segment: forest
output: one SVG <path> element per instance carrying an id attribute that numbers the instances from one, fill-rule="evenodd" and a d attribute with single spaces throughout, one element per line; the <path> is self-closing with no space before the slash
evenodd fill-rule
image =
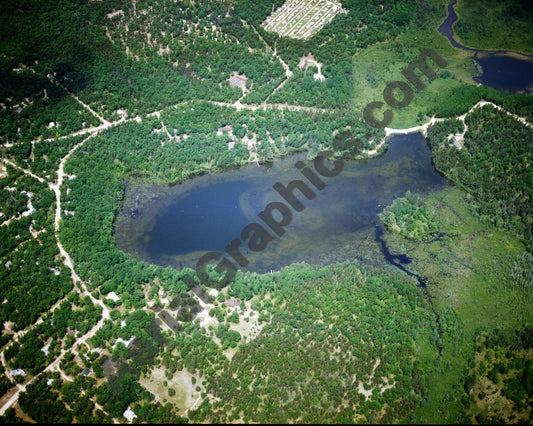
<path id="1" fill-rule="evenodd" d="M 471 58 L 455 50 L 434 30 L 446 15 L 446 0 L 342 0 L 343 12 L 308 40 L 291 39 L 266 31 L 261 24 L 284 0 L 78 1 L 0 1 L 0 289 L 1 345 L 0 390 L 2 407 L 16 391 L 19 398 L 0 415 L 0 422 L 75 423 L 122 423 L 128 406 L 135 414 L 134 423 L 317 423 L 470 423 L 531 421 L 532 226 L 531 128 L 507 114 L 512 113 L 533 122 L 532 95 L 512 94 L 473 84 Z M 387 229 L 381 239 L 393 258 L 407 259 L 401 266 L 353 261 L 323 265 L 296 264 L 267 274 L 237 272 L 234 282 L 218 293 L 182 280 L 195 271 L 148 264 L 116 248 L 114 232 L 128 183 L 173 185 L 206 173 L 218 173 L 249 164 L 266 165 L 292 153 L 304 152 L 309 160 L 324 152 L 364 162 L 386 151 L 389 139 L 384 129 L 373 129 L 361 117 L 367 101 L 378 99 L 386 83 L 396 80 L 422 49 L 435 49 L 448 63 L 406 109 L 396 108 L 393 128 L 423 124 L 433 116 L 448 119 L 429 127 L 427 137 L 434 167 L 455 186 L 434 194 L 407 193 L 384 208 L 378 219 Z M 531 33 L 518 1 L 500 5 L 510 33 L 499 38 L 478 31 L 485 16 L 493 29 L 497 18 L 488 12 L 476 17 L 477 1 L 460 1 L 457 33 L 464 42 L 486 47 L 525 50 Z M 324 82 L 313 77 L 317 67 L 299 68 L 300 59 L 310 53 L 321 66 Z M 467 115 L 464 123 L 455 119 L 481 100 L 493 102 L 505 111 L 487 105 Z M 465 131 L 461 151 L 447 137 Z M 236 74 L 247 80 L 243 88 L 231 86 L 229 82 Z M 497 394 L 502 398 L 492 412 L 487 407 Z M 524 37 L 511 36 L 511 29 L 523 31 Z"/>
<path id="2" fill-rule="evenodd" d="M 468 127 L 464 142 L 464 149 L 459 150 L 452 148 L 444 136 L 456 132 L 457 126 L 463 124 L 452 121 L 437 124 L 428 131 L 428 141 L 432 150 L 432 157 L 436 168 L 473 195 L 475 201 L 471 204 L 482 220 L 491 221 L 501 228 L 508 229 L 515 233 L 531 252 L 533 216 L 533 205 L 530 196 L 533 186 L 533 176 L 530 169 L 530 163 L 532 154 L 531 145 L 533 131 L 516 120 L 490 106 L 486 106 L 469 114 L 465 122 Z"/>

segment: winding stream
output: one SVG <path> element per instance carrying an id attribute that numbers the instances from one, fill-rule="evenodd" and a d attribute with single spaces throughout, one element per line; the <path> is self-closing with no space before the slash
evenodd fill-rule
<path id="1" fill-rule="evenodd" d="M 399 269 L 408 275 L 414 278 L 418 281 L 418 287 L 421 288 L 428 301 L 435 316 L 439 336 L 443 336 L 442 323 L 439 314 L 435 308 L 432 297 L 427 288 L 427 281 L 419 275 L 408 270 L 404 265 L 412 263 L 412 260 L 405 254 L 396 255 L 392 254 L 386 244 L 385 240 L 383 239 L 384 229 L 381 224 L 375 223 L 375 241 L 380 244 L 381 252 L 389 264 Z M 440 341 L 436 341 L 436 345 L 439 352 L 439 356 L 442 356 L 443 347 Z"/>
<path id="2" fill-rule="evenodd" d="M 453 0 L 448 5 L 448 15 L 438 29 L 440 34 L 447 37 L 453 47 L 474 53 L 473 58 L 480 66 L 482 70 L 482 74 L 474 77 L 474 80 L 481 84 L 500 90 L 512 93 L 533 93 L 533 56 L 507 50 L 487 50 L 470 48 L 459 43 L 454 38 L 453 24 L 457 21 L 458 17 L 454 8 L 457 0 Z"/>

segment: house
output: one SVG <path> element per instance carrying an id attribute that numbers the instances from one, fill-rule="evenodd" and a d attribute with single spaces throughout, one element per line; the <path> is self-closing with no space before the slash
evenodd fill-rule
<path id="1" fill-rule="evenodd" d="M 120 299 L 118 295 L 113 291 L 112 291 L 108 293 L 106 297 L 113 300 L 115 302 L 119 301 Z"/>
<path id="2" fill-rule="evenodd" d="M 46 357 L 49 353 L 49 349 L 51 344 L 51 341 L 49 342 L 44 346 L 41 349 L 44 353 Z"/>
<path id="3" fill-rule="evenodd" d="M 88 368 L 84 370 L 83 373 L 84 376 L 89 376 L 91 373 L 91 369 Z"/>
<path id="4" fill-rule="evenodd" d="M 226 301 L 225 300 L 225 305 L 233 309 L 233 311 L 238 312 L 240 312 L 241 311 L 240 302 L 233 298 L 231 298 Z"/>
<path id="5" fill-rule="evenodd" d="M 230 125 L 225 125 L 227 126 L 219 127 L 217 130 L 217 135 L 221 135 L 225 132 L 231 133 L 232 131 L 232 126 Z"/>
<path id="6" fill-rule="evenodd" d="M 127 420 L 131 422 L 133 419 L 137 417 L 137 415 L 133 412 L 129 406 L 128 406 L 127 410 L 123 413 L 123 415 Z"/>
<path id="7" fill-rule="evenodd" d="M 17 369 L 11 370 L 10 375 L 14 376 L 18 376 L 19 375 L 24 377 L 26 374 L 24 370 L 19 368 Z"/>
<path id="8" fill-rule="evenodd" d="M 113 346 L 114 349 L 118 343 L 121 342 L 123 343 L 126 348 L 128 348 L 131 343 L 134 339 L 133 335 L 131 338 L 126 341 L 127 340 L 124 340 L 120 337 L 117 338 L 114 345 Z"/>

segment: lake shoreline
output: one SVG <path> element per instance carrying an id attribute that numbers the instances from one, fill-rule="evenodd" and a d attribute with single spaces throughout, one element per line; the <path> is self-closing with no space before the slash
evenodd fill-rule
<path id="1" fill-rule="evenodd" d="M 403 196 L 408 189 L 422 194 L 447 184 L 447 180 L 432 166 L 430 149 L 424 135 L 414 134 L 398 134 L 374 160 L 360 159 L 345 159 L 341 173 L 336 177 L 320 177 L 325 185 L 322 189 L 313 187 L 295 164 L 303 162 L 312 170 L 314 161 L 307 161 L 305 152 L 286 157 L 267 168 L 258 168 L 253 165 L 221 174 L 207 174 L 182 186 L 159 186 L 153 185 L 130 187 L 125 195 L 123 208 L 116 217 L 115 240 L 118 248 L 144 261 L 179 268 L 193 267 L 201 256 L 209 251 L 223 252 L 234 238 L 242 238 L 242 254 L 251 262 L 246 271 L 262 273 L 274 269 L 279 269 L 304 259 L 311 264 L 319 264 L 351 258 L 348 254 L 356 255 L 358 244 L 348 250 L 350 238 L 366 240 L 376 221 L 375 216 L 396 197 Z M 295 196 L 304 204 L 305 213 L 293 212 L 283 236 L 272 240 L 260 252 L 248 252 L 248 237 L 239 234 L 247 223 L 260 223 L 260 212 L 273 202 L 283 202 L 283 197 L 272 185 L 277 182 L 288 189 L 298 179 L 315 193 L 310 199 L 309 194 L 296 192 Z M 139 200 L 139 213 L 134 218 L 130 213 L 130 209 Z"/>

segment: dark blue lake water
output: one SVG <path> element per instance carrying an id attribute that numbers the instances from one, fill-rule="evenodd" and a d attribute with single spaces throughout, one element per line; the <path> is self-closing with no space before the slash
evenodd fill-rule
<path id="1" fill-rule="evenodd" d="M 235 238 L 241 238 L 241 230 L 251 222 L 259 223 L 275 238 L 261 252 L 251 252 L 245 243 L 242 253 L 251 261 L 246 270 L 263 272 L 300 262 L 322 264 L 348 260 L 364 254 L 368 249 L 368 244 L 379 245 L 374 240 L 375 224 L 380 222 L 377 214 L 395 198 L 403 196 L 406 191 L 425 193 L 443 188 L 448 183 L 432 167 L 429 149 L 423 136 L 418 134 L 392 136 L 388 150 L 380 157 L 362 161 L 343 161 L 343 170 L 335 178 L 320 177 L 327 187 L 318 191 L 294 165 L 299 159 L 314 168 L 303 153 L 276 160 L 271 167 L 253 165 L 234 170 L 201 176 L 173 186 L 149 186 L 140 182 L 128 184 L 123 208 L 117 217 L 115 234 L 117 246 L 140 259 L 166 266 L 194 268 L 197 260 L 207 251 L 224 252 L 224 248 Z M 297 190 L 293 192 L 305 207 L 299 212 L 291 208 L 292 218 L 281 237 L 276 236 L 257 215 L 271 202 L 278 201 L 288 204 L 272 186 L 278 182 L 286 185 L 296 179 L 302 180 L 317 196 L 310 201 Z"/>
<path id="2" fill-rule="evenodd" d="M 217 183 L 192 192 L 165 207 L 161 213 L 157 215 L 155 225 L 151 230 L 146 249 L 151 252 L 166 255 L 174 255 L 203 250 L 207 248 L 222 248 L 228 243 L 235 226 L 247 224 L 247 220 L 239 204 L 239 198 L 253 189 L 253 184 L 245 181 L 231 181 L 233 182 Z"/>
<path id="3" fill-rule="evenodd" d="M 475 59 L 479 63 L 483 71 L 481 75 L 473 79 L 482 84 L 496 89 L 513 93 L 523 92 L 526 93 L 533 93 L 533 60 L 519 59 L 515 57 L 503 54 L 491 54 Z"/>

